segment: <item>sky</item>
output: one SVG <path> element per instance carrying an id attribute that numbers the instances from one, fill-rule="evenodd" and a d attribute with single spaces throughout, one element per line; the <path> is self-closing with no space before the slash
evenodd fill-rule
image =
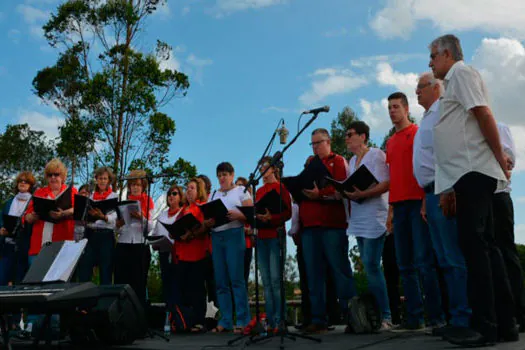
<path id="1" fill-rule="evenodd" d="M 235 168 L 237 176 L 249 176 L 282 118 L 290 132 L 289 140 L 297 134 L 300 111 L 326 105 L 331 108 L 329 113 L 322 113 L 284 154 L 284 175 L 296 175 L 312 151 L 309 142 L 311 130 L 320 127 L 329 128 L 331 122 L 345 106 L 351 107 L 371 128 L 371 138 L 378 144 L 391 126 L 386 107 L 386 96 L 400 90 L 409 96 L 411 115 L 420 120 L 423 110 L 417 103 L 414 92 L 418 75 L 428 70 L 429 43 L 438 36 L 452 32 L 460 38 L 466 63 L 472 65 L 482 73 L 489 91 L 492 108 L 497 120 L 510 125 L 517 148 L 517 161 L 512 180 L 517 242 L 525 243 L 525 218 L 520 215 L 525 208 L 525 120 L 522 115 L 525 108 L 525 2 L 521 0 L 488 0 L 437 1 L 431 0 L 168 0 L 148 20 L 136 47 L 150 52 L 158 38 L 172 46 L 172 56 L 162 65 L 188 74 L 191 85 L 186 97 L 174 99 L 163 111 L 175 119 L 177 129 L 169 155 L 174 162 L 180 156 L 196 165 L 199 173 L 209 174 L 216 188 L 215 167 L 220 161 L 230 161 Z M 2 0 L 0 4 L 0 43 L 3 53 L 0 57 L 0 131 L 8 124 L 29 123 L 32 129 L 45 131 L 49 137 L 56 137 L 63 118 L 55 109 L 42 104 L 32 92 L 31 83 L 38 70 L 53 64 L 58 52 L 49 46 L 42 35 L 42 26 L 59 5 L 60 0 Z M 272 153 L 282 148 L 275 142 Z M 305 115 L 301 120 L 301 127 L 309 118 Z"/>

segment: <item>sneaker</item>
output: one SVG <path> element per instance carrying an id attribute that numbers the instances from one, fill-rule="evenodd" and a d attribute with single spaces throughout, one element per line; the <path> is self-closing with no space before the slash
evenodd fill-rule
<path id="1" fill-rule="evenodd" d="M 316 324 L 312 323 L 303 330 L 304 333 L 309 334 L 319 334 L 326 333 L 328 329 L 326 325 L 320 324 Z"/>
<path id="2" fill-rule="evenodd" d="M 390 329 L 390 331 L 395 333 L 416 332 L 423 332 L 427 330 L 427 329 L 424 323 L 419 323 L 421 324 L 414 325 L 406 324 L 395 326 Z"/>
<path id="3" fill-rule="evenodd" d="M 391 321 L 389 320 L 383 320 L 381 324 L 381 326 L 378 331 L 381 332 L 389 331 L 393 329 L 394 327 Z"/>
<path id="4" fill-rule="evenodd" d="M 495 344 L 495 339 L 490 339 L 484 336 L 478 332 L 472 329 L 464 327 L 455 327 L 455 329 L 444 334 L 443 340 L 447 341 L 452 344 L 464 347 L 472 347 L 491 346 Z"/>

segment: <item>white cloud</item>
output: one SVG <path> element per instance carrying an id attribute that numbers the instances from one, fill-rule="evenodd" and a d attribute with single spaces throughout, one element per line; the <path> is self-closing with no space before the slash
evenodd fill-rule
<path id="1" fill-rule="evenodd" d="M 271 107 L 267 107 L 262 110 L 264 112 L 269 112 L 286 113 L 290 113 L 292 109 L 280 107 L 274 106 L 269 106 Z"/>
<path id="2" fill-rule="evenodd" d="M 522 136 L 525 135 L 525 126 L 514 125 L 510 125 L 509 128 L 511 132 L 512 136 L 514 140 L 516 152 L 516 162 L 514 170 L 513 168 L 513 173 L 521 172 L 525 170 L 525 138 Z"/>
<path id="3" fill-rule="evenodd" d="M 29 29 L 31 35 L 39 39 L 44 37 L 44 31 L 42 27 L 40 26 L 31 26 Z"/>
<path id="4" fill-rule="evenodd" d="M 21 33 L 19 30 L 15 29 L 10 29 L 8 32 L 8 37 L 13 43 L 18 44 L 20 40 Z"/>
<path id="5" fill-rule="evenodd" d="M 181 69 L 181 65 L 179 61 L 174 54 L 173 50 L 170 50 L 169 54 L 169 58 L 167 59 L 160 60 L 159 65 L 160 70 L 164 70 L 168 69 L 174 71 L 180 71 Z"/>
<path id="6" fill-rule="evenodd" d="M 367 80 L 363 77 L 359 76 L 347 69 L 324 68 L 316 70 L 313 74 L 315 79 L 312 83 L 310 89 L 299 97 L 299 100 L 303 105 L 308 106 L 319 102 L 329 96 L 339 94 L 347 93 L 363 86 L 367 84 Z"/>
<path id="7" fill-rule="evenodd" d="M 154 15 L 156 15 L 160 17 L 162 19 L 167 19 L 171 18 L 172 13 L 170 8 L 168 2 L 161 2 L 159 6 L 158 4 L 156 11 L 155 10 Z"/>
<path id="8" fill-rule="evenodd" d="M 217 17 L 222 17 L 229 14 L 250 9 L 259 9 L 268 7 L 276 5 L 280 5 L 284 4 L 288 2 L 288 0 L 216 0 L 216 3 L 214 7 L 211 12 Z"/>
<path id="9" fill-rule="evenodd" d="M 361 119 L 369 125 L 372 130 L 374 134 L 380 134 L 387 130 L 391 128 L 391 122 L 388 115 L 388 102 L 386 98 L 385 98 L 380 101 L 369 101 L 365 99 L 360 99 L 360 106 L 362 111 L 359 115 L 360 119 Z"/>
<path id="10" fill-rule="evenodd" d="M 27 123 L 31 129 L 39 131 L 44 131 L 47 136 L 52 139 L 58 137 L 59 135 L 58 127 L 64 122 L 63 118 L 56 116 L 47 116 L 43 114 L 36 111 L 30 110 L 24 110 L 22 109 L 18 111 L 18 123 Z"/>
<path id="11" fill-rule="evenodd" d="M 34 24 L 42 22 L 48 19 L 49 17 L 49 13 L 29 5 L 23 4 L 19 4 L 16 9 L 18 13 L 20 13 L 23 17 L 26 23 L 30 24 Z"/>
<path id="12" fill-rule="evenodd" d="M 428 20 L 442 31 L 455 31 L 478 30 L 486 32 L 517 36 L 523 38 L 525 37 L 525 2 L 521 0 L 506 0 L 502 2 L 498 0 L 464 0 L 460 1 L 454 0 L 441 0 L 439 4 L 432 0 L 387 0 L 386 6 L 376 13 L 370 22 L 371 27 L 381 38 L 408 38 L 415 28 L 417 21 Z"/>
<path id="13" fill-rule="evenodd" d="M 514 229 L 515 233 L 515 243 L 521 244 L 525 244 L 525 224 L 516 224 Z"/>
<path id="14" fill-rule="evenodd" d="M 187 63 L 193 66 L 199 67 L 203 67 L 209 65 L 210 65 L 214 62 L 210 59 L 203 59 L 199 58 L 193 54 L 191 54 L 186 58 Z"/>
<path id="15" fill-rule="evenodd" d="M 376 65 L 380 62 L 387 62 L 391 64 L 403 62 L 414 59 L 420 59 L 427 58 L 429 54 L 415 53 L 411 54 L 407 54 L 399 53 L 400 54 L 377 55 L 360 57 L 356 59 L 352 59 L 350 62 L 351 66 L 357 68 L 372 67 Z"/>

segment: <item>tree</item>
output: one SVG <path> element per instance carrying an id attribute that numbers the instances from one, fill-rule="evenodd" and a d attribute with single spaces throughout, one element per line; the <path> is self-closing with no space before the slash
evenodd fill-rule
<path id="1" fill-rule="evenodd" d="M 345 141 L 346 133 L 349 127 L 352 122 L 360 120 L 357 115 L 350 107 L 346 106 L 340 113 L 339 111 L 337 118 L 332 121 L 331 126 L 331 147 L 333 152 L 342 155 L 346 160 L 350 159 L 353 155 L 347 148 Z M 370 147 L 377 147 L 374 143 L 369 140 L 367 145 Z"/>
<path id="2" fill-rule="evenodd" d="M 0 166 L 0 199 L 3 203 L 12 193 L 13 180 L 20 171 L 32 171 L 35 177 L 42 182 L 43 180 L 43 170 L 46 164 L 54 155 L 54 141 L 48 140 L 43 131 L 34 131 L 26 124 L 18 124 L 14 125 L 7 125 L 5 132 L 0 135 Z"/>
<path id="3" fill-rule="evenodd" d="M 146 165 L 151 172 L 176 167 L 177 163 L 169 166 L 167 154 L 176 129 L 174 120 L 159 110 L 177 96 L 185 96 L 189 83 L 187 75 L 174 70 L 160 68 L 160 62 L 169 59 L 172 47 L 158 40 L 154 49 L 148 53 L 139 52 L 136 48 L 143 45 L 139 40 L 147 19 L 156 9 L 161 0 L 70 0 L 60 5 L 43 27 L 45 37 L 52 47 L 63 49 L 54 65 L 40 70 L 33 81 L 34 92 L 45 102 L 53 105 L 66 116 L 66 123 L 61 129 L 60 154 L 70 159 L 73 167 L 77 167 L 79 158 L 94 164 L 110 166 L 118 177 L 138 165 Z"/>

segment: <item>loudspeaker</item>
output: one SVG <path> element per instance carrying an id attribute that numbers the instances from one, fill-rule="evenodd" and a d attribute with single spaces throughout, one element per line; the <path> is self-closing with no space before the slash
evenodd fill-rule
<path id="1" fill-rule="evenodd" d="M 67 315 L 67 319 L 64 323 L 69 330 L 70 337 L 72 342 L 77 344 L 96 343 L 102 343 L 106 345 L 127 345 L 131 344 L 138 338 L 144 336 L 147 330 L 146 319 L 144 309 L 132 288 L 127 285 L 107 285 L 99 287 L 100 295 L 96 306 L 87 310 L 79 310 L 72 314 Z"/>

